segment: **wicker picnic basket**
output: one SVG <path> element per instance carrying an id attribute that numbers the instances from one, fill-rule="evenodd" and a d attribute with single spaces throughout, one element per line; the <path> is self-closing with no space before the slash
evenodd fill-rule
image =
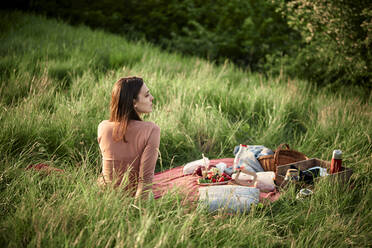
<path id="1" fill-rule="evenodd" d="M 288 144 L 280 144 L 273 155 L 267 155 L 259 157 L 258 160 L 262 167 L 265 171 L 274 171 L 276 174 L 276 167 L 278 166 L 296 162 L 309 159 L 308 158 L 308 157 L 302 153 L 294 150 L 291 150 Z M 286 149 L 283 149 L 283 146 L 286 146 Z"/>

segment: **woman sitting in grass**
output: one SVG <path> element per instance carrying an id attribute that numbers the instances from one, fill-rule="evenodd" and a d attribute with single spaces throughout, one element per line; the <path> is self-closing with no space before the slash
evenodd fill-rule
<path id="1" fill-rule="evenodd" d="M 118 186 L 128 178 L 129 182 L 125 184 L 127 190 L 131 190 L 135 197 L 147 197 L 150 190 L 156 164 L 160 139 L 160 129 L 155 123 L 142 121 L 140 115 L 152 112 L 152 104 L 153 98 L 142 78 L 134 77 L 120 78 L 113 87 L 110 106 L 110 119 L 102 121 L 98 127 L 98 141 L 103 160 L 102 174 L 98 181 L 102 185 L 112 184 Z M 128 177 L 123 176 L 128 174 Z"/>

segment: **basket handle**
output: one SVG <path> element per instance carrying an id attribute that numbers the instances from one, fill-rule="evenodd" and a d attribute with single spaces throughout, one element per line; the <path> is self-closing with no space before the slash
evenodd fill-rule
<path id="1" fill-rule="evenodd" d="M 285 150 L 281 148 L 284 146 L 286 146 L 287 150 L 290 150 L 290 148 L 288 144 L 284 143 L 283 143 L 279 145 L 276 150 L 274 155 L 274 159 L 275 171 L 276 169 L 276 168 L 279 164 L 279 153 L 281 150 Z"/>

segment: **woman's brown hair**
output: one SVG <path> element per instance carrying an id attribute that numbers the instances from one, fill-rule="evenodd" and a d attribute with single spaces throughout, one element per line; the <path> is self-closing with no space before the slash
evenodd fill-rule
<path id="1" fill-rule="evenodd" d="M 122 140 L 126 143 L 125 135 L 127 128 L 128 122 L 131 120 L 141 120 L 138 114 L 134 108 L 134 101 L 137 97 L 143 84 L 143 79 L 138 77 L 128 77 L 124 78 L 120 78 L 115 84 L 112 91 L 110 107 L 110 122 L 116 122 L 113 132 L 113 138 L 116 142 Z"/>

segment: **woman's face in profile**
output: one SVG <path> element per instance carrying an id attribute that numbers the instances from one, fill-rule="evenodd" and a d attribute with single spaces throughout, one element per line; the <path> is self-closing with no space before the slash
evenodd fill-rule
<path id="1" fill-rule="evenodd" d="M 137 112 L 137 113 L 141 114 L 148 113 L 152 112 L 152 102 L 154 98 L 153 97 L 150 93 L 148 88 L 145 83 L 144 83 L 140 90 L 139 95 L 138 93 L 137 99 L 134 100 L 134 107 Z"/>

